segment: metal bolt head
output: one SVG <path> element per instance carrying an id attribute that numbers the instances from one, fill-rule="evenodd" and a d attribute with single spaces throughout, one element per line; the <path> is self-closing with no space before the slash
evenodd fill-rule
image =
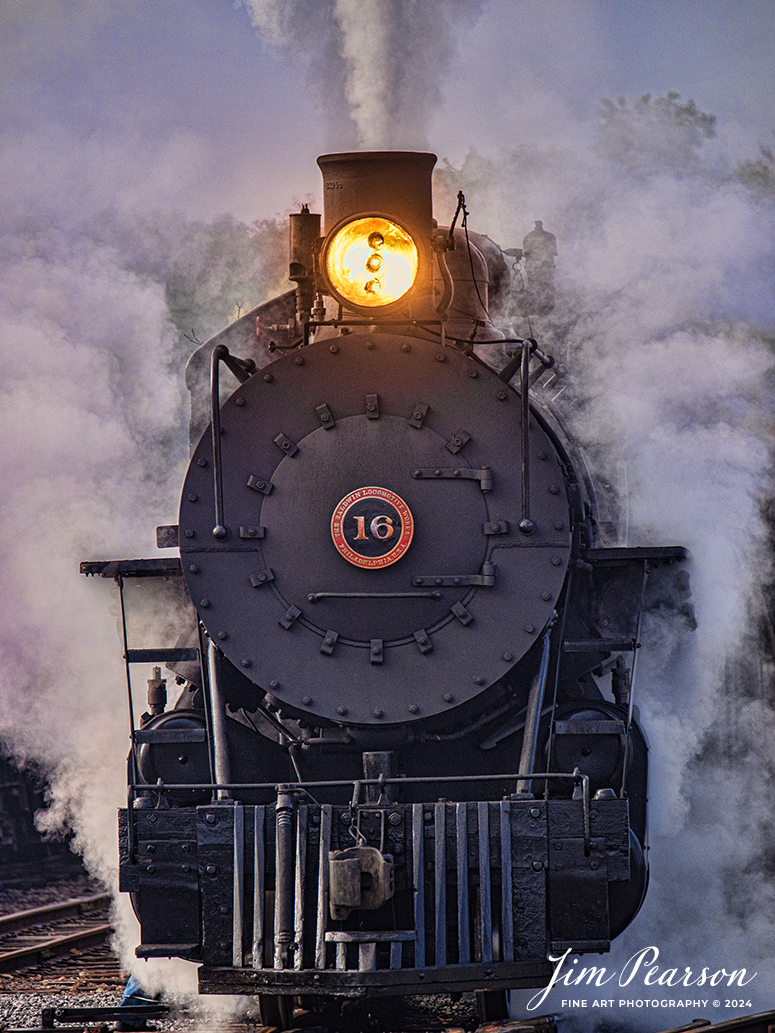
<path id="1" fill-rule="evenodd" d="M 212 864 L 206 866 L 206 874 L 212 877 L 217 874 L 217 866 Z"/>
<path id="2" fill-rule="evenodd" d="M 338 345 L 334 344 L 330 345 L 329 350 L 332 354 L 337 354 L 339 350 L 339 349 Z"/>
<path id="3" fill-rule="evenodd" d="M 541 817 L 541 809 L 538 807 L 532 807 L 529 811 L 529 816 L 533 819 L 537 819 Z"/>
<path id="4" fill-rule="evenodd" d="M 554 529 L 558 530 L 562 530 L 564 527 L 564 523 L 561 521 L 555 521 L 554 524 Z"/>
<path id="5" fill-rule="evenodd" d="M 535 632 L 535 626 L 531 624 L 526 624 L 525 627 L 525 632 L 529 634 L 531 634 Z"/>
<path id="6" fill-rule="evenodd" d="M 375 718 L 382 718 L 384 713 L 383 710 L 379 708 L 375 708 L 372 713 Z"/>
<path id="7" fill-rule="evenodd" d="M 204 598 L 200 600 L 200 607 L 203 608 L 209 608 L 210 604 L 210 603 L 209 599 L 205 598 Z"/>
<path id="8" fill-rule="evenodd" d="M 548 454 L 545 450 L 541 450 L 538 452 L 538 456 L 539 460 L 545 460 L 548 458 Z"/>
<path id="9" fill-rule="evenodd" d="M 551 561 L 552 565 L 556 566 L 560 566 L 562 562 L 561 557 L 557 555 L 556 555 L 551 558 Z"/>
<path id="10" fill-rule="evenodd" d="M 195 502 L 198 500 L 198 496 L 196 493 L 190 492 L 187 497 L 190 502 Z"/>
<path id="11" fill-rule="evenodd" d="M 313 702 L 312 697 L 308 696 L 304 696 L 302 699 L 302 703 L 306 706 L 310 706 Z"/>
<path id="12" fill-rule="evenodd" d="M 263 376 L 263 380 L 268 383 L 272 382 L 274 378 L 272 373 L 265 373 Z"/>
<path id="13" fill-rule="evenodd" d="M 251 666 L 251 660 L 248 658 L 243 658 L 241 661 L 241 666 L 248 668 Z"/>
<path id="14" fill-rule="evenodd" d="M 186 529 L 184 533 L 187 538 L 192 538 L 196 535 L 195 534 L 194 530 L 189 528 L 190 529 Z"/>
<path id="15" fill-rule="evenodd" d="M 507 395 L 505 391 L 498 391 L 497 396 L 498 400 L 505 401 L 507 397 Z"/>
<path id="16" fill-rule="evenodd" d="M 552 485 L 550 486 L 549 486 L 548 490 L 550 494 L 555 495 L 559 494 L 559 487 L 555 486 L 556 485 Z"/>
<path id="17" fill-rule="evenodd" d="M 198 573 L 200 569 L 198 565 L 196 564 L 191 564 L 189 567 L 189 571 L 192 573 Z"/>
<path id="18" fill-rule="evenodd" d="M 344 706 L 338 706 L 337 709 L 337 713 L 341 716 L 345 716 L 348 712 L 348 708 Z"/>
<path id="19" fill-rule="evenodd" d="M 414 704 L 409 704 L 408 709 L 409 713 L 414 714 L 418 713 L 419 709 L 418 705 Z"/>
<path id="20" fill-rule="evenodd" d="M 438 362 L 442 362 L 446 361 L 446 357 L 443 353 L 439 352 L 440 353 L 437 353 L 435 357 Z"/>
<path id="21" fill-rule="evenodd" d="M 206 467 L 207 465 L 207 460 L 203 458 L 199 458 L 197 461 L 197 465 L 200 467 Z"/>
<path id="22" fill-rule="evenodd" d="M 389 823 L 395 826 L 401 823 L 401 816 L 400 812 L 391 812 L 388 817 Z"/>
<path id="23" fill-rule="evenodd" d="M 470 368 L 468 371 L 468 376 L 471 378 L 477 378 L 479 374 L 478 375 L 478 371 L 474 368 Z"/>
<path id="24" fill-rule="evenodd" d="M 543 601 L 550 601 L 552 597 L 551 593 L 547 591 L 545 591 L 541 593 L 541 597 Z"/>
<path id="25" fill-rule="evenodd" d="M 443 701 L 449 703 L 453 702 L 454 698 L 453 694 L 452 694 L 448 692 L 443 695 Z"/>
<path id="26" fill-rule="evenodd" d="M 152 864 L 148 864 L 147 869 L 148 873 L 154 873 L 156 867 Z"/>
<path id="27" fill-rule="evenodd" d="M 296 365 L 300 366 L 304 364 L 304 357 L 300 355 L 297 355 L 294 360 Z"/>
<path id="28" fill-rule="evenodd" d="M 598 862 L 594 860 L 590 862 L 590 869 L 595 870 L 597 870 L 599 866 Z"/>
<path id="29" fill-rule="evenodd" d="M 349 825 L 351 821 L 350 815 L 346 812 L 343 812 L 340 817 L 342 824 Z"/>
<path id="30" fill-rule="evenodd" d="M 245 399 L 241 396 L 235 400 L 235 404 L 239 407 L 241 407 L 245 406 Z"/>
<path id="31" fill-rule="evenodd" d="M 280 685 L 279 681 L 275 680 L 271 680 L 269 684 L 270 689 L 274 690 L 278 689 Z"/>
<path id="32" fill-rule="evenodd" d="M 476 675 L 478 676 L 474 676 L 473 680 L 475 684 L 479 685 L 483 685 L 485 681 L 485 679 L 481 676 Z"/>
<path id="33" fill-rule="evenodd" d="M 227 639 L 228 637 L 228 633 L 224 631 L 219 631 L 217 634 L 217 638 L 222 641 Z"/>
<path id="34" fill-rule="evenodd" d="M 146 852 L 150 854 L 152 854 L 156 852 L 156 846 L 153 844 L 148 844 L 146 848 Z"/>
<path id="35" fill-rule="evenodd" d="M 532 861 L 531 867 L 533 871 L 539 872 L 543 870 L 543 864 L 540 860 Z M 559 871 L 561 869 L 561 865 L 557 865 L 556 867 Z"/>
<path id="36" fill-rule="evenodd" d="M 211 825 L 216 825 L 218 818 L 214 813 L 206 813 L 205 820 L 206 824 Z"/>
<path id="37" fill-rule="evenodd" d="M 411 346 L 407 343 L 403 343 L 405 344 L 402 344 L 402 351 L 404 352 L 408 352 L 411 350 Z"/>
<path id="38" fill-rule="evenodd" d="M 512 653 L 507 651 L 502 654 L 502 659 L 507 662 L 511 662 L 513 659 L 513 655 Z"/>

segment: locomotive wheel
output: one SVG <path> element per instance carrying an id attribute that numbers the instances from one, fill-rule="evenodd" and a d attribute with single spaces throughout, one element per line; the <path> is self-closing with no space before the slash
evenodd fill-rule
<path id="1" fill-rule="evenodd" d="M 258 994 L 258 1002 L 261 1021 L 264 1026 L 273 1027 L 279 1030 L 286 1030 L 292 1027 L 294 1007 L 294 1000 L 292 996 L 282 995 Z"/>

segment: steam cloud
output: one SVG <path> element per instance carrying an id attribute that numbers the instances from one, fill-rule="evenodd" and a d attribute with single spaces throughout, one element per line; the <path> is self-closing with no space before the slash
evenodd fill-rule
<path id="1" fill-rule="evenodd" d="M 740 170 L 718 165 L 704 151 L 708 118 L 671 96 L 608 111 L 594 146 L 582 153 L 514 147 L 491 159 L 471 154 L 460 170 L 441 169 L 441 188 L 463 187 L 474 222 L 505 246 L 517 244 L 537 216 L 560 240 L 557 310 L 547 319 L 514 324 L 521 333 L 531 333 L 571 371 L 548 392 L 599 468 L 613 478 L 617 463 L 626 462 L 630 517 L 629 544 L 682 544 L 690 547 L 693 596 L 699 627 L 686 633 L 658 613 L 645 625 L 635 693 L 651 743 L 650 832 L 652 883 L 642 912 L 607 955 L 579 961 L 618 973 L 631 954 L 653 944 L 660 949 L 660 970 L 742 969 L 757 977 L 744 989 L 644 986 L 641 976 L 625 990 L 617 985 L 556 988 L 542 1010 L 561 1008 L 561 999 L 587 999 L 570 1023 L 572 1028 L 668 1028 L 700 1014 L 713 1018 L 712 998 L 751 1000 L 753 1010 L 770 1007 L 775 933 L 769 917 L 773 903 L 771 809 L 767 787 L 772 783 L 773 657 L 763 648 L 763 597 L 771 576 L 770 543 L 761 505 L 772 492 L 773 333 L 772 246 L 775 212 L 771 196 L 757 196 L 740 182 Z M 705 1009 L 592 1011 L 592 1001 L 602 999 L 708 999 Z"/>
<path id="2" fill-rule="evenodd" d="M 298 0 L 293 5 L 280 0 L 242 0 L 259 32 L 273 44 L 311 62 L 314 79 L 320 90 L 319 104 L 339 121 L 346 102 L 356 129 L 357 147 L 367 149 L 421 149 L 428 146 L 426 121 L 440 101 L 440 86 L 455 54 L 454 31 L 476 20 L 486 0 L 394 0 L 390 3 L 373 0 Z M 335 135 L 342 138 L 342 146 L 351 146 L 339 123 Z"/>

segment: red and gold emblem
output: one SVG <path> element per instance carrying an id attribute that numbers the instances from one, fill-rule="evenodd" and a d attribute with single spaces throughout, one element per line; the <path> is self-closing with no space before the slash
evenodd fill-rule
<path id="1" fill-rule="evenodd" d="M 337 551 L 351 564 L 368 569 L 379 569 L 393 564 L 405 554 L 412 540 L 414 526 L 411 512 L 407 504 L 395 493 L 382 487 L 368 486 L 356 489 L 343 498 L 335 508 L 331 522 L 331 535 Z"/>

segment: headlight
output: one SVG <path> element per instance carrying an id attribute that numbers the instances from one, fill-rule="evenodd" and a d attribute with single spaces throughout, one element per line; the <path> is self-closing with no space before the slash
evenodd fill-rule
<path id="1" fill-rule="evenodd" d="M 355 219 L 341 227 L 331 238 L 325 251 L 325 267 L 330 284 L 345 303 L 370 308 L 386 306 L 398 300 L 408 292 L 415 282 L 418 268 L 418 250 L 411 236 L 396 223 L 383 217 L 370 216 Z"/>

